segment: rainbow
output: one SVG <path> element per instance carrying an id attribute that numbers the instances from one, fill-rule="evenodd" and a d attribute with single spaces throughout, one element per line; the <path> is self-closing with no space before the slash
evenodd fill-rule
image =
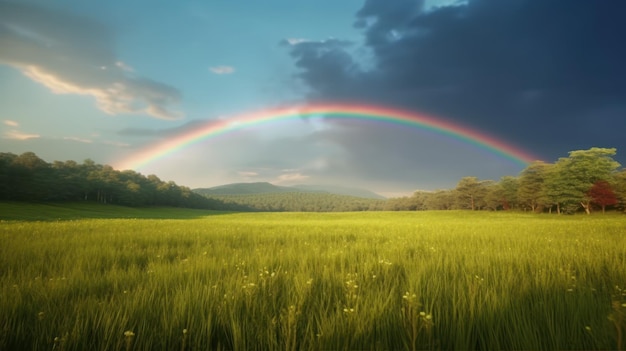
<path id="1" fill-rule="evenodd" d="M 493 137 L 457 123 L 453 123 L 440 118 L 435 118 L 419 113 L 394 108 L 362 104 L 317 103 L 310 105 L 286 108 L 274 108 L 237 116 L 227 119 L 210 121 L 193 130 L 182 133 L 164 141 L 153 144 L 114 164 L 119 169 L 139 169 L 152 162 L 206 139 L 262 124 L 267 124 L 285 120 L 323 115 L 325 119 L 338 120 L 376 121 L 425 130 L 453 138 L 500 156 L 522 166 L 538 159 L 521 149 Z"/>

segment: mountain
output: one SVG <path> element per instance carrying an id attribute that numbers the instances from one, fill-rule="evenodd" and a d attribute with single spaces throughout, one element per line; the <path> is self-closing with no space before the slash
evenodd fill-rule
<path id="1" fill-rule="evenodd" d="M 385 199 L 385 197 L 370 191 L 362 189 L 352 188 L 337 186 L 315 185 L 279 186 L 266 182 L 257 182 L 253 183 L 234 183 L 208 188 L 199 188 L 193 189 L 194 192 L 203 195 L 241 195 L 264 194 L 287 193 L 299 192 L 300 193 L 324 193 L 350 196 L 371 199 Z"/>

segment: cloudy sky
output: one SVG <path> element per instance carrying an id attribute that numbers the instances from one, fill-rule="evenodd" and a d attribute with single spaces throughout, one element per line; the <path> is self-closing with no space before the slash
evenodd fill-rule
<path id="1" fill-rule="evenodd" d="M 46 161 L 91 159 L 98 163 L 120 166 L 139 152 L 206 125 L 241 118 L 267 109 L 330 102 L 361 103 L 403 109 L 473 129 L 549 163 L 573 150 L 594 147 L 617 147 L 617 160 L 626 166 L 626 23 L 623 19 L 626 3 L 622 0 L 360 0 L 168 1 L 0 0 L 0 152 L 34 152 Z M 330 184 L 368 188 L 386 195 L 406 194 L 417 189 L 453 188 L 463 175 L 496 180 L 505 175 L 517 175 L 525 166 L 486 149 L 440 133 L 389 123 L 367 123 L 359 120 L 338 122 L 323 115 L 257 125 L 203 140 L 148 163 L 135 170 L 192 187 L 206 187 L 235 182 L 269 181 L 278 184 Z"/>

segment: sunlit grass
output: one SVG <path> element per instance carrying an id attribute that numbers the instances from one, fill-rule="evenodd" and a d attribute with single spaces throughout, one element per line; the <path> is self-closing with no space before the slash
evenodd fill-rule
<path id="1" fill-rule="evenodd" d="M 136 208 L 123 206 L 107 205 L 89 202 L 83 202 L 69 203 L 65 202 L 57 203 L 34 203 L 12 202 L 0 202 L 0 220 L 52 221 L 65 220 L 93 218 L 134 218 L 157 219 L 191 219 L 198 218 L 213 214 L 219 214 L 222 212 L 214 211 L 181 208 L 155 207 Z"/>
<path id="2" fill-rule="evenodd" d="M 0 349 L 109 350 L 275 349 L 296 350 L 364 349 L 614 349 L 623 346 L 626 275 L 626 216 L 542 216 L 501 213 L 431 212 L 423 213 L 287 213 L 221 214 L 185 220 L 155 219 L 90 219 L 38 222 L 0 221 Z"/>

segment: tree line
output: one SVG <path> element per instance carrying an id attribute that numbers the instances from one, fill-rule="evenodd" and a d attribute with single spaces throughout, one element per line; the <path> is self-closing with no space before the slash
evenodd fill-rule
<path id="1" fill-rule="evenodd" d="M 344 212 L 371 211 L 382 210 L 387 200 L 356 197 L 352 196 L 317 192 L 296 192 L 269 193 L 238 195 L 206 195 L 220 200 L 225 203 L 247 207 L 256 211 L 279 212 Z"/>
<path id="2" fill-rule="evenodd" d="M 596 210 L 616 209 L 626 211 L 626 169 L 620 169 L 621 165 L 613 159 L 617 149 L 611 148 L 593 148 L 586 150 L 571 151 L 568 156 L 551 163 L 537 161 L 530 164 L 517 176 L 504 176 L 499 181 L 483 180 L 469 176 L 461 179 L 455 188 L 432 191 L 416 191 L 412 196 L 385 200 L 376 200 L 331 194 L 290 193 L 247 196 L 203 196 L 171 181 L 162 181 L 155 175 L 146 176 L 131 170 L 121 171 L 86 160 L 81 164 L 71 161 L 47 163 L 31 151 L 18 155 L 10 153 L 0 153 L 0 200 L 19 201 L 88 201 L 129 206 L 166 206 L 239 211 L 359 211 L 396 210 L 519 210 L 537 212 L 572 213 L 579 211 L 589 213 Z"/>
<path id="3" fill-rule="evenodd" d="M 499 181 L 481 180 L 475 177 L 463 177 L 454 189 L 431 191 L 418 191 L 409 197 L 390 199 L 386 206 L 386 210 L 449 210 L 456 209 L 479 210 L 519 210 L 536 212 L 563 213 L 585 212 L 589 214 L 595 210 L 604 212 L 607 208 L 626 211 L 626 169 L 620 169 L 621 165 L 612 158 L 616 153 L 616 148 L 593 148 L 586 150 L 571 151 L 568 157 L 559 158 L 555 163 L 537 161 L 530 164 L 517 176 L 504 176 Z"/>
<path id="4" fill-rule="evenodd" d="M 80 164 L 73 161 L 47 163 L 31 151 L 22 154 L 0 153 L 0 200 L 17 201 L 87 201 L 128 206 L 164 206 L 224 210 L 246 210 L 240 206 L 226 204 L 219 200 L 207 198 L 193 192 L 187 187 L 178 185 L 171 181 L 162 181 L 155 175 L 145 176 L 132 170 L 118 171 L 107 165 L 97 164 L 89 159 Z"/>

